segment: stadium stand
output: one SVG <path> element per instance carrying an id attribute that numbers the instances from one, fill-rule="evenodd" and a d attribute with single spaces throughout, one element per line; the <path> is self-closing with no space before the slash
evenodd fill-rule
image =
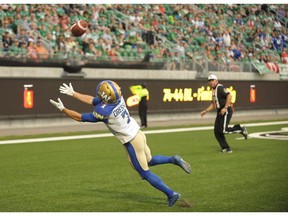
<path id="1" fill-rule="evenodd" d="M 162 69 L 174 70 L 219 71 L 253 71 L 256 63 L 288 63 L 285 59 L 288 36 L 287 31 L 288 9 L 287 5 L 273 4 L 254 5 L 250 4 L 146 4 L 46 4 L 2 4 L 0 10 L 1 32 L 1 47 L 0 58 L 5 60 L 9 59 L 25 62 L 47 62 L 60 63 L 73 61 L 81 65 L 96 62 L 110 62 L 120 64 L 132 62 L 146 62 L 163 63 Z M 79 38 L 71 37 L 69 28 L 75 21 L 85 19 L 89 24 L 89 28 L 85 35 Z"/>

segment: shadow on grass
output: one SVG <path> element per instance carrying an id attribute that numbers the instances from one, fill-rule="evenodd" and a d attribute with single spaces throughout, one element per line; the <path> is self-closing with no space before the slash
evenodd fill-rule
<path id="1" fill-rule="evenodd" d="M 140 204 L 146 203 L 147 204 L 153 204 L 157 206 L 166 206 L 167 201 L 165 197 L 152 197 L 144 194 L 133 192 L 128 191 L 122 192 L 124 191 L 119 191 L 103 189 L 92 189 L 94 190 L 90 190 L 90 192 L 96 193 L 98 197 L 102 197 L 105 199 L 110 198 L 108 199 L 122 200 L 125 202 L 124 200 L 127 200 L 139 203 Z M 182 198 L 180 198 L 180 200 L 174 205 L 176 206 L 184 208 L 191 208 L 193 207 L 190 201 L 186 199 Z"/>
<path id="2" fill-rule="evenodd" d="M 163 204 L 163 198 L 157 197 L 151 197 L 144 194 L 128 191 L 120 191 L 105 189 L 92 189 L 91 191 L 96 193 L 98 197 L 100 197 L 118 200 L 128 200 L 140 203 L 144 204 L 143 203 L 143 202 L 148 203 L 158 204 Z"/>

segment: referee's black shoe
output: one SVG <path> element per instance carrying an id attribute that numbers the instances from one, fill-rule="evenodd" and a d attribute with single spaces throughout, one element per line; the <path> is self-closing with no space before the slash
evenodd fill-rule
<path id="1" fill-rule="evenodd" d="M 244 137 L 246 141 L 248 138 L 248 132 L 245 126 L 244 126 L 242 127 L 241 128 L 241 133 Z"/>
<path id="2" fill-rule="evenodd" d="M 232 153 L 232 149 L 228 148 L 223 148 L 225 149 L 221 149 L 220 152 L 223 153 Z"/>

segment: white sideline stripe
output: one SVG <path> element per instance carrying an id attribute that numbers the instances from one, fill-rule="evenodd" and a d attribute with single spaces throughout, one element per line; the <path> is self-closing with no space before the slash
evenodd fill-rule
<path id="1" fill-rule="evenodd" d="M 56 141 L 66 140 L 81 139 L 97 138 L 106 137 L 112 137 L 113 135 L 114 134 L 106 133 L 104 134 L 95 134 L 87 135 L 69 136 L 51 137 L 44 138 L 40 138 L 24 139 L 0 141 L 0 145 L 7 144 L 11 144 L 28 143 L 39 142 Z"/>
<path id="2" fill-rule="evenodd" d="M 96 134 L 86 135 L 68 136 L 52 137 L 42 138 L 22 139 L 12 140 L 8 140 L 0 141 L 0 145 L 11 144 L 29 143 L 38 142 L 43 142 L 56 141 L 67 140 L 84 139 L 97 138 L 110 137 L 114 136 L 113 134 L 109 133 L 105 133 L 103 134 Z M 150 134 L 169 133 L 179 132 L 196 131 L 207 130 L 211 130 L 215 127 L 211 126 L 204 126 L 202 127 L 192 127 L 188 128 L 168 129 L 156 130 L 144 131 L 145 134 Z M 246 124 L 246 126 L 264 126 L 275 125 L 288 124 L 288 121 L 278 121 L 276 122 L 272 122 L 254 123 Z"/>

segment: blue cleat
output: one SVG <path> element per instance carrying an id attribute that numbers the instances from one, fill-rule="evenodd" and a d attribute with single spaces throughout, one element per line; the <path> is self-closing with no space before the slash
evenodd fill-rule
<path id="1" fill-rule="evenodd" d="M 181 167 L 186 173 L 190 174 L 192 170 L 191 169 L 190 164 L 184 161 L 180 156 L 176 155 L 172 157 L 173 163 Z"/>
<path id="2" fill-rule="evenodd" d="M 181 195 L 179 193 L 173 192 L 173 193 L 172 197 L 168 198 L 168 202 L 167 206 L 173 206 L 177 201 L 180 197 Z"/>

